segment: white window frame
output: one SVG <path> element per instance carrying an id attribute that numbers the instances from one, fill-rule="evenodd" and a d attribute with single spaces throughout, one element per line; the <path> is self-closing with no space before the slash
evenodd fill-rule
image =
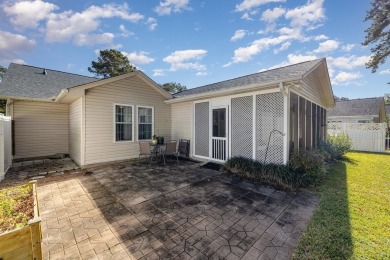
<path id="1" fill-rule="evenodd" d="M 142 141 L 148 141 L 152 140 L 154 133 L 154 124 L 155 126 L 154 117 L 154 107 L 150 106 L 137 105 L 137 140 Z M 139 118 L 139 108 L 147 108 L 152 109 L 152 128 L 151 139 L 139 139 L 139 123 L 140 125 Z"/>
<path id="2" fill-rule="evenodd" d="M 127 143 L 136 141 L 134 139 L 135 135 L 134 132 L 135 128 L 134 125 L 135 119 L 134 121 L 135 115 L 135 107 L 134 105 L 126 104 L 114 103 L 113 106 L 113 142 L 116 143 Z M 116 138 L 116 123 L 117 125 L 116 118 L 116 106 L 123 106 L 132 107 L 132 123 L 131 121 L 132 127 L 132 140 L 127 140 L 117 141 Z"/>

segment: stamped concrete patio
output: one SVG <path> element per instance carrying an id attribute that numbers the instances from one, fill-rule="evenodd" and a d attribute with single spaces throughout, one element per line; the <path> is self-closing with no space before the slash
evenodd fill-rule
<path id="1" fill-rule="evenodd" d="M 59 177 L 53 177 L 38 181 L 38 189 L 41 217 L 42 215 L 43 249 L 45 259 L 241 259 L 289 259 L 318 202 L 318 197 L 307 193 L 289 193 L 278 191 L 266 186 L 257 186 L 236 179 L 219 172 L 199 167 L 197 163 L 181 161 L 179 166 L 158 167 L 138 166 L 133 162 L 127 162 L 91 168 L 87 172 Z"/>

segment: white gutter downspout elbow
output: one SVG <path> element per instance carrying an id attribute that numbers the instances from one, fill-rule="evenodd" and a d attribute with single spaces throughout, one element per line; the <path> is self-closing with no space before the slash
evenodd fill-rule
<path id="1" fill-rule="evenodd" d="M 61 101 L 66 95 L 69 91 L 68 89 L 62 89 L 59 95 L 56 97 L 55 102 L 61 102 Z"/>

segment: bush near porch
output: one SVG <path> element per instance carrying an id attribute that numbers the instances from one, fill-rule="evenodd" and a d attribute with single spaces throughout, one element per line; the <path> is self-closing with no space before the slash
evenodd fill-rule
<path id="1" fill-rule="evenodd" d="M 347 134 L 343 134 L 336 136 L 328 136 L 327 141 L 321 142 L 318 148 L 310 150 L 302 150 L 294 152 L 290 155 L 289 165 L 265 164 L 248 158 L 240 157 L 235 157 L 228 159 L 223 168 L 224 171 L 237 176 L 246 178 L 251 180 L 268 184 L 285 189 L 292 189 L 308 187 L 319 183 L 324 178 L 329 167 L 328 163 L 336 161 L 343 158 L 344 154 L 351 149 L 352 145 L 351 140 Z"/>
<path id="2" fill-rule="evenodd" d="M 294 259 L 390 259 L 390 161 L 390 155 L 383 154 L 348 152 L 345 159 L 334 164 L 321 184 L 317 187 L 313 187 L 308 190 L 321 196 L 321 201 L 304 234 L 294 254 Z"/>

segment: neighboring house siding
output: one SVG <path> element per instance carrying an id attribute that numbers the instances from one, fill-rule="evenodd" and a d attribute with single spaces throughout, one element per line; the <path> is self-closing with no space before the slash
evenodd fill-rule
<path id="1" fill-rule="evenodd" d="M 80 98 L 76 100 L 69 105 L 69 154 L 72 159 L 78 164 L 80 165 L 81 163 L 81 137 L 82 115 L 82 99 L 80 96 Z"/>
<path id="2" fill-rule="evenodd" d="M 321 87 L 321 83 L 317 73 L 317 71 L 314 71 L 311 73 L 306 77 L 303 79 L 304 84 L 302 84 L 302 89 L 298 90 L 297 92 L 301 94 L 309 100 L 318 104 L 322 106 L 326 107 L 326 105 L 324 99 L 324 95 L 322 92 Z"/>
<path id="3" fill-rule="evenodd" d="M 85 103 L 86 101 L 85 122 L 85 150 L 85 164 L 91 164 L 133 158 L 137 158 L 139 153 L 137 121 L 137 113 L 134 113 L 134 141 L 130 142 L 114 142 L 114 103 L 130 105 L 134 105 L 135 111 L 137 111 L 137 106 L 149 106 L 154 107 L 154 133 L 165 137 L 165 141 L 171 139 L 171 122 L 170 106 L 164 103 L 165 98 L 139 78 L 135 76 L 86 90 Z"/>
<path id="4" fill-rule="evenodd" d="M 55 103 L 20 101 L 14 101 L 13 106 L 13 119 L 15 123 L 14 137 L 15 143 L 15 159 L 44 156 L 52 155 L 56 153 L 68 153 L 69 126 L 68 121 L 68 105 Z"/>
<path id="5" fill-rule="evenodd" d="M 192 100 L 187 102 L 172 104 L 171 107 L 172 119 L 171 130 L 172 140 L 186 139 L 190 140 L 190 154 L 192 157 L 192 148 L 194 144 L 192 136 L 193 118 L 193 105 L 194 107 Z"/>

